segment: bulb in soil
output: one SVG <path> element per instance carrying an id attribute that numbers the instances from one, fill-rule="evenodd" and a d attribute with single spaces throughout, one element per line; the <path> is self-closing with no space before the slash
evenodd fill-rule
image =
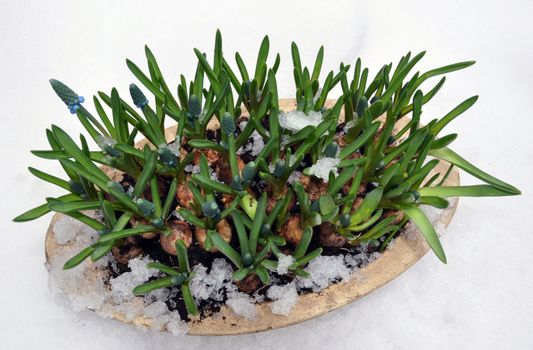
<path id="1" fill-rule="evenodd" d="M 262 286 L 262 283 L 258 277 L 254 274 L 248 276 L 242 280 L 236 282 L 237 287 L 242 291 L 248 293 L 256 290 Z"/>
<path id="2" fill-rule="evenodd" d="M 205 155 L 209 166 L 216 164 L 219 160 L 221 156 L 220 155 L 217 151 L 211 149 L 208 149 L 204 150 L 195 150 L 194 153 L 194 157 L 193 162 L 196 166 L 200 164 L 200 160 L 201 154 Z"/>
<path id="3" fill-rule="evenodd" d="M 122 245 L 113 247 L 112 250 L 112 254 L 115 258 L 120 264 L 127 265 L 130 260 L 143 254 L 143 249 L 139 246 L 136 237 L 127 237 L 124 241 Z"/>
<path id="4" fill-rule="evenodd" d="M 232 235 L 232 230 L 230 225 L 226 219 L 223 219 L 216 224 L 216 229 L 217 233 L 221 236 L 223 240 L 230 244 Z M 205 242 L 207 237 L 207 233 L 205 229 L 199 227 L 195 227 L 194 235 L 197 241 L 201 248 L 205 250 Z M 218 248 L 214 247 L 209 251 L 213 253 L 218 252 Z"/>
<path id="5" fill-rule="evenodd" d="M 176 190 L 176 194 L 175 196 L 177 200 L 181 207 L 183 207 L 187 209 L 191 209 L 191 206 L 194 201 L 194 198 L 192 193 L 187 185 L 187 184 L 190 180 L 190 177 L 188 177 L 185 182 L 178 185 Z"/>
<path id="6" fill-rule="evenodd" d="M 132 218 L 130 221 L 130 223 L 133 228 L 139 225 L 148 225 L 148 223 L 145 219 L 141 218 L 140 219 Z M 159 233 L 155 232 L 148 232 L 140 234 L 141 237 L 148 240 L 154 239 L 159 236 Z"/>
<path id="7" fill-rule="evenodd" d="M 284 238 L 288 242 L 296 246 L 301 240 L 303 234 L 303 230 L 301 227 L 301 220 L 300 215 L 294 215 L 289 218 L 282 226 L 280 230 L 279 235 Z"/>
<path id="8" fill-rule="evenodd" d="M 305 191 L 308 195 L 310 200 L 313 201 L 319 200 L 321 196 L 327 192 L 328 184 L 320 179 L 314 177 L 302 175 L 300 179 L 301 184 L 305 187 Z"/>
<path id="9" fill-rule="evenodd" d="M 176 252 L 175 244 L 177 240 L 181 240 L 185 243 L 186 247 L 189 247 L 192 241 L 192 234 L 191 230 L 189 226 L 186 222 L 178 220 L 170 222 L 171 234 L 167 236 L 165 235 L 161 235 L 160 242 L 162 248 L 169 254 L 173 255 L 177 255 Z"/>
<path id="10" fill-rule="evenodd" d="M 343 247 L 346 243 L 346 239 L 342 236 L 336 233 L 335 227 L 329 222 L 321 223 L 319 235 L 320 243 L 322 246 L 331 247 Z"/>
<path id="11" fill-rule="evenodd" d="M 393 222 L 390 224 L 394 225 L 398 224 L 403 220 L 404 216 L 404 215 L 403 211 L 395 210 L 388 210 L 386 211 L 385 211 L 382 217 L 382 219 L 384 219 L 391 216 L 395 216 L 395 218 Z"/>
<path id="12" fill-rule="evenodd" d="M 229 184 L 231 183 L 233 178 L 230 166 L 228 161 L 224 158 L 220 158 L 216 163 L 215 170 L 217 177 L 220 181 L 224 183 Z M 242 171 L 245 165 L 244 161 L 238 156 L 237 157 L 237 165 L 240 173 Z"/>

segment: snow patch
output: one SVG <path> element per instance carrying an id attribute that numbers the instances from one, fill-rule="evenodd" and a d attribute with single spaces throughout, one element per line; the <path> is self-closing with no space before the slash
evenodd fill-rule
<path id="1" fill-rule="evenodd" d="M 147 268 L 146 264 L 152 260 L 145 258 L 132 259 L 129 264 L 131 271 L 123 274 L 114 279 L 110 279 L 108 266 L 116 263 L 111 253 L 96 262 L 87 259 L 77 266 L 68 270 L 63 270 L 64 263 L 72 257 L 72 251 L 80 251 L 88 245 L 95 242 L 98 236 L 95 231 L 87 226 L 65 215 L 61 215 L 54 225 L 54 232 L 57 242 L 70 243 L 69 250 L 58 249 L 56 254 L 47 265 L 49 272 L 49 287 L 53 296 L 60 300 L 66 300 L 72 307 L 76 311 L 92 310 L 104 317 L 111 318 L 120 313 L 127 320 L 132 320 L 138 317 L 144 317 L 152 321 L 154 328 L 168 331 L 175 335 L 184 335 L 188 329 L 186 323 L 182 321 L 177 311 L 170 311 L 164 302 L 172 295 L 174 289 L 162 289 L 154 291 L 143 297 L 134 297 L 130 291 L 136 286 L 146 281 L 157 274 L 157 270 Z M 94 217 L 95 213 L 85 213 Z"/>
<path id="2" fill-rule="evenodd" d="M 338 177 L 337 167 L 341 160 L 337 158 L 327 157 L 323 157 L 318 159 L 316 163 L 309 168 L 309 174 L 317 177 L 322 179 L 327 182 L 329 178 L 329 173 L 333 170 L 334 175 Z"/>
<path id="3" fill-rule="evenodd" d="M 318 292 L 329 286 L 333 282 L 349 278 L 351 271 L 344 263 L 344 258 L 341 254 L 336 256 L 319 256 L 312 260 L 304 270 L 311 275 L 307 277 L 298 277 L 296 280 L 296 284 L 299 289 L 310 289 L 314 292 Z"/>
<path id="4" fill-rule="evenodd" d="M 289 266 L 290 266 L 294 263 L 294 259 L 293 257 L 289 255 L 285 255 L 281 253 L 281 254 L 278 255 L 278 260 L 277 271 L 276 271 L 279 275 L 283 275 L 287 274 Z"/>
<path id="5" fill-rule="evenodd" d="M 298 295 L 295 283 L 294 282 L 282 286 L 274 285 L 269 288 L 267 292 L 267 297 L 274 301 L 271 305 L 272 313 L 287 316 L 295 305 L 297 304 Z"/>
<path id="6" fill-rule="evenodd" d="M 279 115 L 279 122 L 281 127 L 290 131 L 294 133 L 308 126 L 312 126 L 317 127 L 322 121 L 322 115 L 320 112 L 312 111 L 307 115 L 301 111 L 294 110 L 289 112 L 284 112 Z"/>
<path id="7" fill-rule="evenodd" d="M 254 319 L 256 316 L 256 310 L 255 301 L 247 294 L 240 292 L 235 291 L 229 294 L 228 293 L 228 298 L 226 304 L 232 309 L 234 313 L 247 319 Z"/>

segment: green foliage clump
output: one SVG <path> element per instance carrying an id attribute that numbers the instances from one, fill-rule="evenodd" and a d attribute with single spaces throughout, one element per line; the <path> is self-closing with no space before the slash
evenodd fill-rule
<path id="1" fill-rule="evenodd" d="M 439 259 L 446 263 L 446 257 L 434 228 L 419 206 L 423 204 L 441 208 L 449 206 L 446 198 L 460 196 L 504 196 L 521 194 L 518 189 L 480 170 L 449 148 L 458 134 L 441 134 L 446 126 L 476 103 L 477 96 L 470 97 L 442 117 L 421 125 L 422 109 L 444 85 L 444 76 L 427 92 L 419 88 L 427 80 L 471 66 L 473 61 L 456 63 L 421 73 L 411 73 L 425 53 L 404 55 L 394 67 L 392 63 L 382 66 L 372 80 L 359 58 L 353 66 L 341 64 L 338 72 L 329 72 L 322 82 L 321 75 L 324 47 L 320 48 L 312 69 L 303 66 L 297 45 L 292 43 L 292 58 L 296 95 L 295 112 L 280 111 L 276 74 L 281 61 L 278 54 L 269 65 L 269 40 L 266 36 L 260 46 L 255 69 L 249 72 L 239 53 L 235 53 L 236 71 L 222 54 L 222 36 L 217 31 L 213 60 L 195 48 L 198 64 L 192 82 L 181 76 L 176 91 L 171 91 L 152 52 L 146 47 L 148 74 L 128 59 L 127 66 L 143 86 L 130 85 L 131 107 L 114 88 L 109 95 L 101 91 L 93 97 L 95 116 L 81 105 L 84 99 L 58 80 L 51 80 L 52 87 L 78 119 L 100 150 L 90 151 L 85 136 L 79 134 L 79 142 L 55 124 L 45 131 L 51 149 L 32 151 L 37 157 L 59 161 L 66 175 L 66 180 L 29 167 L 32 174 L 68 192 L 13 219 L 19 222 L 36 219 L 51 211 L 63 213 L 83 222 L 99 232 L 99 239 L 66 262 L 65 269 L 72 268 L 88 258 L 95 262 L 131 237 L 151 233 L 170 238 L 177 218 L 194 230 L 194 244 L 200 244 L 207 252 L 220 251 L 235 265 L 234 280 L 241 281 L 252 275 L 265 284 L 270 284 L 270 271 L 276 271 L 280 254 L 291 254 L 294 262 L 289 268 L 291 274 L 305 276 L 304 265 L 321 253 L 325 243 L 317 237 L 328 227 L 336 240 L 349 247 L 373 241 L 382 251 L 409 219 L 416 224 Z M 143 294 L 157 288 L 180 285 L 189 314 L 198 313 L 188 286 L 192 274 L 189 264 L 187 239 L 178 239 L 174 244 L 179 263 L 175 268 L 154 262 L 150 266 L 168 275 L 135 288 L 134 294 Z M 481 185 L 447 186 L 446 180 L 454 166 L 485 182 Z M 312 115 L 320 115 L 318 122 L 292 131 L 283 127 L 282 120 Z M 334 162 L 325 179 L 313 172 L 325 159 Z M 127 174 L 128 180 L 112 181 L 102 166 Z M 343 94 L 332 103 L 328 103 L 328 95 L 339 83 Z M 164 131 L 167 121 L 175 121 L 175 135 L 170 141 Z M 450 164 L 444 173 L 433 173 L 441 160 Z M 146 138 L 150 144 L 141 148 L 136 146 L 137 135 Z M 100 220 L 86 214 L 88 210 L 99 210 L 104 218 Z M 143 90 L 152 95 L 150 103 Z M 219 129 L 212 129 L 212 123 L 220 125 Z"/>

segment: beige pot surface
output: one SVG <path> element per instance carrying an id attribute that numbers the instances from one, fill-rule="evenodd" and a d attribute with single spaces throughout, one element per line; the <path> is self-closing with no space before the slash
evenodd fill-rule
<path id="1" fill-rule="evenodd" d="M 392 246 L 385 251 L 378 259 L 359 270 L 359 278 L 353 278 L 347 281 L 332 285 L 318 293 L 311 293 L 300 295 L 297 303 L 288 316 L 276 315 L 271 313 L 270 302 L 266 302 L 256 305 L 256 319 L 249 320 L 238 316 L 225 306 L 216 314 L 200 320 L 194 320 L 189 323 L 188 335 L 227 335 L 251 333 L 284 327 L 317 317 L 354 301 L 366 295 L 387 283 L 405 271 L 427 253 L 430 248 L 417 230 L 414 234 L 417 238 L 413 240 L 413 233 L 407 237 L 403 234 L 397 238 Z M 55 239 L 53 229 L 54 223 L 61 214 L 55 214 L 46 234 L 45 248 L 47 261 L 52 258 L 60 252 L 63 254 L 70 249 L 68 245 L 58 245 Z M 435 225 L 444 228 L 448 226 L 456 210 L 458 201 L 452 200 L 449 208 L 441 211 Z M 128 321 L 121 313 L 117 313 L 112 316 L 117 320 L 148 328 L 152 328 L 152 319 L 141 317 Z M 448 186 L 459 185 L 459 173 L 455 167 L 446 182 Z M 295 99 L 280 100 L 280 110 L 291 110 L 295 108 Z M 449 165 L 441 161 L 429 176 L 437 172 L 444 173 Z M 166 129 L 167 139 L 172 140 L 175 134 L 175 126 Z M 147 142 L 141 141 L 138 145 L 142 145 Z M 333 101 L 328 101 L 330 107 Z M 72 255 L 78 252 L 72 251 Z"/>

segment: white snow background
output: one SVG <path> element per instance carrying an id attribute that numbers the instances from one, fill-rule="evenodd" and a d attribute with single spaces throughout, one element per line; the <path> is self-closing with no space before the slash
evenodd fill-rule
<path id="1" fill-rule="evenodd" d="M 2 349 L 224 349 L 451 349 L 460 347 L 470 349 L 533 348 L 533 260 L 532 197 L 533 147 L 531 142 L 533 99 L 532 3 L 528 1 L 366 1 L 187 1 L 5 1 L 0 2 L 0 75 L 2 179 L 0 267 L 0 340 Z M 56 301 L 47 288 L 48 274 L 44 267 L 44 236 L 51 216 L 25 224 L 12 223 L 11 218 L 42 202 L 45 196 L 59 195 L 61 191 L 34 178 L 26 169 L 28 165 L 60 175 L 59 164 L 34 158 L 28 150 L 47 148 L 44 129 L 54 123 L 75 134 L 83 129 L 49 87 L 48 78 L 59 78 L 90 101 L 93 93 L 116 86 L 125 97 L 134 78 L 125 65 L 126 56 L 144 68 L 143 45 L 148 44 L 156 55 L 169 85 L 175 88 L 180 72 L 191 78 L 196 62 L 192 48 L 197 47 L 211 55 L 216 27 L 222 30 L 225 54 L 230 59 L 238 49 L 253 71 L 260 40 L 269 33 L 272 52 L 280 52 L 283 60 L 277 77 L 281 97 L 294 95 L 289 42 L 298 42 L 303 62 L 311 66 L 320 45 L 325 44 L 324 76 L 341 61 L 352 64 L 359 55 L 374 75 L 382 64 L 396 61 L 407 51 L 428 50 L 418 69 L 429 69 L 470 58 L 478 61 L 472 68 L 449 75 L 441 92 L 422 113 L 423 121 L 442 116 L 469 96 L 480 94 L 477 105 L 450 125 L 447 131 L 461 133 L 453 148 L 475 164 L 523 190 L 522 197 L 494 199 L 461 199 L 457 214 L 442 239 L 449 263 L 443 266 L 431 253 L 400 277 L 356 303 L 300 325 L 252 335 L 225 337 L 181 337 L 147 332 L 84 312 L 78 313 Z M 462 176 L 463 183 L 474 183 L 470 177 Z"/>

